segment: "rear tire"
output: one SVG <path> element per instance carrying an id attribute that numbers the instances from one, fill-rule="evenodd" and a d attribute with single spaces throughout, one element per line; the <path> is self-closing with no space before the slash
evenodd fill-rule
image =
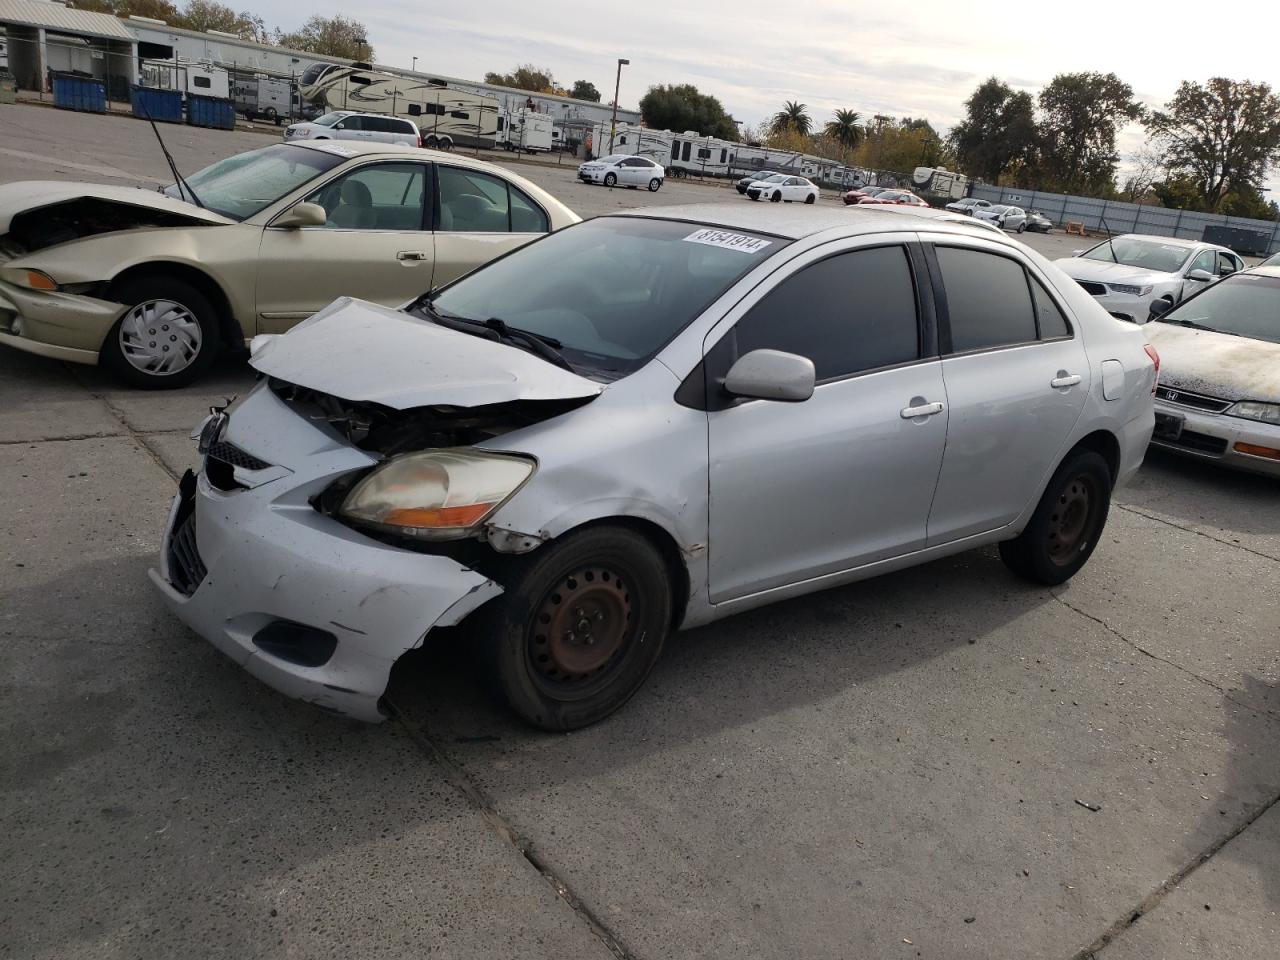
<path id="1" fill-rule="evenodd" d="M 206 372 L 214 360 L 220 346 L 220 330 L 216 311 L 205 296 L 193 286 L 179 279 L 163 276 L 150 276 L 128 281 L 112 292 L 113 299 L 129 307 L 108 333 L 100 352 L 100 363 L 128 384 L 145 389 L 173 389 L 192 383 Z"/>
<path id="2" fill-rule="evenodd" d="M 667 568 L 659 552 L 647 538 L 624 526 L 597 526 L 573 533 L 513 562 L 506 576 L 498 575 L 508 589 L 480 611 L 476 625 L 491 681 L 510 708 L 529 723 L 546 730 L 572 730 L 595 723 L 620 708 L 642 685 L 659 656 L 671 622 L 672 593 Z"/>
<path id="3" fill-rule="evenodd" d="M 1025 232 L 1027 228 L 1025 221 L 1020 223 L 1018 227 L 1016 233 L 1021 234 Z"/>
<path id="4" fill-rule="evenodd" d="M 606 187 L 612 187 L 616 185 L 617 181 L 617 176 L 611 172 L 605 175 L 603 182 Z"/>
<path id="5" fill-rule="evenodd" d="M 1085 565 L 1100 539 L 1108 516 L 1113 479 L 1106 460 L 1093 450 L 1078 449 L 1067 456 L 1050 480 L 1035 511 L 1023 532 L 1017 538 L 999 543 L 999 552 L 1004 563 L 1017 575 L 1032 582 L 1053 586 L 1067 581 Z"/>
<path id="6" fill-rule="evenodd" d="M 816 195 L 810 193 L 805 200 L 805 204 L 810 205 L 814 204 L 816 200 Z"/>

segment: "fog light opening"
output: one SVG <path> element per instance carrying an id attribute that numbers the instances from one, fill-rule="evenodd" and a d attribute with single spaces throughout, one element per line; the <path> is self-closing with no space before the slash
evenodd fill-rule
<path id="1" fill-rule="evenodd" d="M 332 633 L 302 624 L 285 620 L 276 620 L 260 630 L 252 637 L 253 644 L 271 656 L 299 666 L 318 667 L 328 662 L 336 649 L 337 639 Z"/>

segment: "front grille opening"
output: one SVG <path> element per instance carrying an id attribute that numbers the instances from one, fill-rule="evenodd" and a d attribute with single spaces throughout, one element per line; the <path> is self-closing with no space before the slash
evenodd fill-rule
<path id="1" fill-rule="evenodd" d="M 232 443 L 220 440 L 209 445 L 207 456 L 220 460 L 233 466 L 255 471 L 266 469 L 272 465 L 251 454 Z"/>
<path id="2" fill-rule="evenodd" d="M 169 571 L 172 584 L 179 592 L 188 597 L 192 596 L 207 574 L 207 570 L 199 554 L 196 540 L 194 511 L 190 511 L 176 526 L 169 543 Z"/>
<path id="3" fill-rule="evenodd" d="M 304 667 L 319 667 L 328 662 L 336 649 L 338 639 L 332 633 L 288 620 L 276 620 L 260 630 L 252 637 L 253 644 L 265 652 L 281 660 Z"/>
<path id="4" fill-rule="evenodd" d="M 1172 446 L 1180 447 L 1199 452 L 1214 455 L 1221 455 L 1225 452 L 1228 441 L 1224 439 L 1184 429 L 1176 439 L 1157 438 L 1158 442 Z"/>

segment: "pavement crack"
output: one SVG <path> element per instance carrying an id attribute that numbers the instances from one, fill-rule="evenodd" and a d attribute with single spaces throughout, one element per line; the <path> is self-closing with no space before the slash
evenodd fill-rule
<path id="1" fill-rule="evenodd" d="M 1231 541 L 1141 510 L 1125 504 L 1113 503 L 1114 507 L 1144 518 L 1161 523 L 1229 547 L 1240 550 L 1273 562 L 1280 562 L 1280 558 L 1264 552 L 1253 549 L 1240 543 Z"/>
<path id="2" fill-rule="evenodd" d="M 95 399 L 99 401 L 120 424 L 127 435 L 145 451 L 155 464 L 176 482 L 179 480 L 179 475 L 166 464 L 159 452 L 148 441 L 145 435 L 134 427 L 123 412 L 110 401 L 106 395 L 93 389 L 81 379 L 76 370 L 70 365 L 64 365 L 77 384 Z"/>
<path id="3" fill-rule="evenodd" d="M 94 433 L 76 434 L 63 436 L 8 440 L 0 440 L 0 446 L 35 445 L 33 444 L 78 441 L 93 439 L 118 438 L 122 434 L 114 433 L 96 432 Z"/>
<path id="4" fill-rule="evenodd" d="M 610 953 L 618 960 L 637 960 L 637 955 L 596 914 L 533 846 L 532 842 L 521 834 L 501 814 L 488 796 L 421 726 L 411 723 L 387 696 L 384 700 L 392 716 L 426 755 L 440 768 L 449 784 L 469 801 L 499 838 L 514 848 L 538 873 Z"/>
<path id="5" fill-rule="evenodd" d="M 1207 863 L 1229 843 L 1244 832 L 1280 802 L 1280 793 L 1262 804 L 1239 824 L 1224 836 L 1216 840 L 1163 881 L 1134 907 L 1126 911 L 1090 944 L 1071 956 L 1070 960 L 1101 960 L 1100 953 L 1122 933 L 1159 905 L 1163 899 L 1202 866 Z"/>
<path id="6" fill-rule="evenodd" d="M 1110 634 L 1144 656 L 1173 668 L 1183 674 L 1213 689 L 1227 701 L 1243 709 L 1264 714 L 1274 719 L 1280 719 L 1280 715 L 1269 708 L 1237 700 L 1232 693 L 1213 680 L 1198 673 L 1176 662 L 1151 651 L 1126 636 L 1103 619 L 1088 612 L 1073 604 L 1057 593 L 1051 591 L 1051 597 L 1073 612 L 1099 625 Z"/>

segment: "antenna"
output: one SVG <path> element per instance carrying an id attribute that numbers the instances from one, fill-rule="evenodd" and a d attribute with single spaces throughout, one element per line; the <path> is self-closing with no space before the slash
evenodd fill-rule
<path id="1" fill-rule="evenodd" d="M 180 193 L 184 190 L 189 193 L 195 204 L 201 208 L 206 208 L 194 191 L 181 175 L 172 156 L 168 150 L 150 113 L 144 102 L 139 100 L 142 110 L 154 133 L 164 156 L 179 188 Z"/>

